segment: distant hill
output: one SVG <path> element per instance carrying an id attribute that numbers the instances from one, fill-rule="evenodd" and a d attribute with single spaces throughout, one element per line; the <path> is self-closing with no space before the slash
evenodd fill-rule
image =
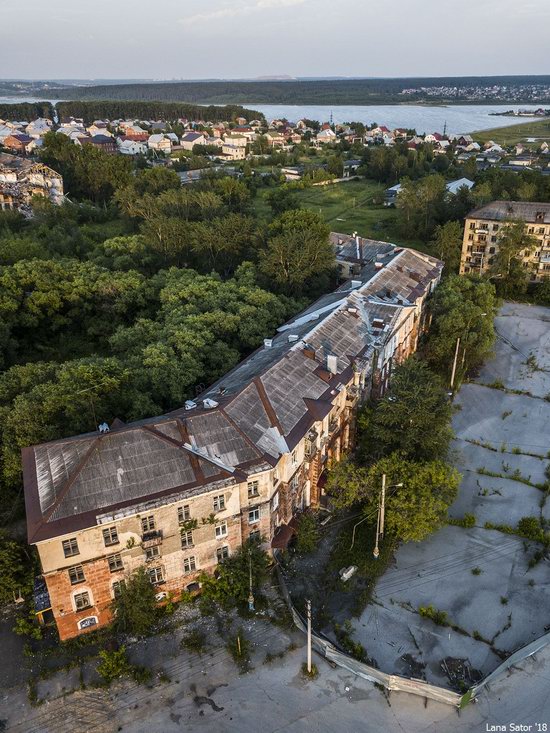
<path id="1" fill-rule="evenodd" d="M 428 96 L 421 93 L 404 96 L 399 93 L 406 89 L 425 87 L 459 87 L 465 90 L 472 90 L 478 87 L 505 86 L 514 91 L 534 85 L 541 85 L 549 89 L 548 98 L 538 99 L 537 103 L 547 103 L 550 99 L 550 75 L 542 76 L 452 77 L 373 79 L 321 79 L 317 80 L 235 81 L 157 82 L 50 88 L 51 97 L 74 99 L 166 101 L 178 101 L 200 104 L 368 104 L 428 101 L 460 102 L 466 99 L 467 95 Z M 491 97 L 475 99 L 478 102 L 503 102 L 526 103 L 534 101 L 526 89 L 524 98 L 512 93 L 497 100 Z"/>

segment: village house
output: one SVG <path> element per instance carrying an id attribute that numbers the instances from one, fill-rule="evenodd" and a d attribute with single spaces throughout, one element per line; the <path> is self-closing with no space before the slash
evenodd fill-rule
<path id="1" fill-rule="evenodd" d="M 242 160 L 246 158 L 246 148 L 241 146 L 230 143 L 224 142 L 222 146 L 222 155 L 227 158 L 231 160 Z"/>
<path id="2" fill-rule="evenodd" d="M 0 209 L 16 209 L 27 216 L 31 214 L 31 201 L 33 196 L 39 196 L 47 198 L 54 204 L 60 204 L 63 200 L 63 178 L 56 172 L 47 166 L 11 154 L 0 154 Z"/>
<path id="3" fill-rule="evenodd" d="M 161 601 L 169 593 L 198 590 L 200 572 L 211 572 L 249 539 L 261 542 L 266 549 L 285 548 L 294 531 L 296 517 L 305 507 L 325 504 L 324 487 L 328 465 L 346 453 L 353 443 L 355 409 L 362 400 L 385 391 L 393 367 L 414 351 L 423 328 L 425 299 L 440 280 L 442 263 L 426 255 L 387 244 L 333 233 L 338 263 L 347 262 L 358 274 L 265 337 L 264 345 L 197 397 L 168 414 L 129 424 L 116 420 L 109 426 L 103 422 L 95 432 L 22 449 L 29 543 L 37 546 L 53 616 L 62 640 L 110 622 L 112 601 L 131 572 L 144 565 Z"/>
<path id="4" fill-rule="evenodd" d="M 149 136 L 147 143 L 149 149 L 166 154 L 170 154 L 172 150 L 172 144 L 169 138 L 168 138 L 162 133 L 158 133 Z"/>
<path id="5" fill-rule="evenodd" d="M 15 134 L 11 134 L 5 137 L 2 142 L 4 147 L 11 151 L 22 154 L 29 154 L 35 146 L 35 139 L 23 133 L 17 133 Z"/>
<path id="6" fill-rule="evenodd" d="M 286 140 L 283 134 L 279 132 L 271 130 L 266 133 L 266 137 L 268 144 L 272 147 L 282 147 L 286 145 Z"/>
<path id="7" fill-rule="evenodd" d="M 147 143 L 138 141 L 131 138 L 121 137 L 116 140 L 118 152 L 124 155 L 146 155 L 148 150 Z"/>
<path id="8" fill-rule="evenodd" d="M 327 144 L 334 143 L 337 139 L 336 133 L 329 127 L 324 127 L 326 128 L 320 130 L 315 137 L 318 144 Z"/>
<path id="9" fill-rule="evenodd" d="M 82 137 L 76 138 L 81 145 L 90 145 L 109 154 L 114 154 L 118 153 L 116 140 L 113 136 L 100 134 L 99 133 L 92 136 Z"/>
<path id="10" fill-rule="evenodd" d="M 499 249 L 499 236 L 510 222 L 520 220 L 525 221 L 525 231 L 536 243 L 534 249 L 522 252 L 522 261 L 526 276 L 530 281 L 537 282 L 550 276 L 550 203 L 503 201 L 494 201 L 470 212 L 466 217 L 461 255 L 460 274 L 484 274 L 489 270 Z"/>
<path id="11" fill-rule="evenodd" d="M 197 132 L 189 132 L 182 136 L 180 140 L 180 146 L 185 150 L 191 151 L 195 145 L 206 145 L 206 137 L 203 133 Z"/>
<path id="12" fill-rule="evenodd" d="M 239 147 L 246 148 L 247 144 L 249 143 L 249 139 L 246 135 L 232 132 L 224 136 L 224 141 L 226 144 L 233 145 Z"/>

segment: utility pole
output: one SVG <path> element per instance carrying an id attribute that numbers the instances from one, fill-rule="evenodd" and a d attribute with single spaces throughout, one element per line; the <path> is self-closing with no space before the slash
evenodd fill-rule
<path id="1" fill-rule="evenodd" d="M 450 385 L 452 391 L 455 379 L 457 363 L 460 344 L 460 337 L 457 338 L 454 360 L 453 363 L 451 376 Z"/>
<path id="2" fill-rule="evenodd" d="M 381 502 L 380 517 L 380 525 L 379 530 L 380 538 L 383 539 L 384 533 L 385 498 L 386 484 L 386 474 L 383 474 L 382 477 Z"/>
<path id="3" fill-rule="evenodd" d="M 379 500 L 378 509 L 377 520 L 376 533 L 375 546 L 373 552 L 374 559 L 378 559 L 380 554 L 379 549 L 379 539 L 380 527 L 381 507 L 381 503 Z"/>
<path id="4" fill-rule="evenodd" d="M 249 609 L 250 612 L 254 612 L 255 608 L 254 607 L 254 598 L 253 594 L 252 575 L 251 551 L 249 548 L 249 595 L 248 599 Z"/>
<path id="5" fill-rule="evenodd" d="M 308 674 L 311 674 L 312 666 L 312 640 L 311 617 L 311 600 L 306 600 L 307 618 L 307 668 Z"/>

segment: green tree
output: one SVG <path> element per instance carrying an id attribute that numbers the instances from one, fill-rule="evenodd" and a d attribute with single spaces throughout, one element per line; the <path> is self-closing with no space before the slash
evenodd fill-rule
<path id="1" fill-rule="evenodd" d="M 300 517 L 298 521 L 296 546 L 296 550 L 300 553 L 306 554 L 314 551 L 318 544 L 320 536 L 318 523 L 313 513 L 309 512 L 304 512 Z"/>
<path id="2" fill-rule="evenodd" d="M 436 290 L 430 304 L 432 321 L 424 352 L 429 365 L 439 373 L 448 384 L 455 353 L 457 339 L 460 338 L 460 348 L 457 366 L 457 384 L 461 381 L 464 375 L 480 366 L 492 352 L 495 339 L 494 320 L 498 305 L 495 288 L 491 283 L 478 278 L 453 275 L 442 282 Z"/>
<path id="3" fill-rule="evenodd" d="M 145 636 L 150 633 L 158 617 L 158 609 L 155 599 L 155 588 L 149 578 L 147 571 L 144 567 L 139 567 L 120 587 L 120 593 L 112 603 L 113 617 L 113 626 L 116 632 L 138 636 Z"/>
<path id="4" fill-rule="evenodd" d="M 275 189 L 267 193 L 266 200 L 275 216 L 277 216 L 289 210 L 298 208 L 299 204 L 295 196 L 290 189 L 284 186 Z"/>
<path id="5" fill-rule="evenodd" d="M 331 465 L 326 486 L 331 499 L 331 504 L 337 509 L 343 509 L 372 500 L 377 489 L 370 485 L 370 477 L 368 467 L 363 466 L 351 459 L 347 458 Z"/>
<path id="6" fill-rule="evenodd" d="M 288 292 L 298 292 L 303 288 L 305 281 L 313 276 L 328 271 L 335 265 L 335 255 L 329 241 L 329 228 L 318 214 L 308 210 L 298 209 L 285 212 L 274 220 L 270 226 L 267 246 L 260 256 L 260 268 L 263 273 Z"/>
<path id="7" fill-rule="evenodd" d="M 206 604 L 215 603 L 225 609 L 242 606 L 247 602 L 250 590 L 250 567 L 252 567 L 252 586 L 254 595 L 257 595 L 268 576 L 269 558 L 258 542 L 248 540 L 231 556 L 220 563 L 213 576 L 203 572 L 199 578 L 201 585 L 201 597 Z"/>
<path id="8" fill-rule="evenodd" d="M 25 597 L 29 597 L 33 584 L 32 565 L 26 549 L 23 545 L 12 539 L 4 531 L 0 531 L 0 606 L 4 606 L 13 602 L 20 592 Z"/>
<path id="9" fill-rule="evenodd" d="M 425 362 L 413 356 L 397 367 L 392 377 L 389 390 L 382 398 L 361 412 L 358 419 L 361 430 L 360 447 L 363 456 L 371 460 L 375 460 L 398 450 L 408 460 L 424 461 L 445 458 L 452 435 L 449 423 L 452 409 L 447 398 L 447 394 L 439 377 L 430 370 Z"/>
<path id="10" fill-rule="evenodd" d="M 386 474 L 387 486 L 394 486 L 402 482 L 403 486 L 388 490 L 386 497 L 385 526 L 388 533 L 403 542 L 415 541 L 420 542 L 446 523 L 448 508 L 456 496 L 461 477 L 456 469 L 439 460 L 420 462 L 405 459 L 402 454 L 394 453 L 379 461 L 370 469 L 369 476 L 370 484 L 375 487 L 381 487 L 382 474 Z M 364 510 L 372 516 L 376 508 L 376 504 L 372 503 Z"/>
<path id="11" fill-rule="evenodd" d="M 536 239 L 528 234 L 523 220 L 514 220 L 506 223 L 501 229 L 497 238 L 498 248 L 493 263 L 490 268 L 490 275 L 496 279 L 499 294 L 507 297 L 525 292 L 527 285 L 527 276 L 522 266 L 523 257 L 532 252 L 536 245 Z"/>
<path id="12" fill-rule="evenodd" d="M 462 243 L 462 225 L 457 221 L 450 221 L 436 227 L 432 244 L 433 250 L 439 259 L 443 260 L 445 264 L 445 272 L 450 273 L 457 272 L 460 264 L 460 260 Z"/>

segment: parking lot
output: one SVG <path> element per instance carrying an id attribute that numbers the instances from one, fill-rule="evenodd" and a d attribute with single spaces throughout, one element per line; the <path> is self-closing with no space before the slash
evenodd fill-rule
<path id="1" fill-rule="evenodd" d="M 464 385 L 456 399 L 457 411 L 454 417 L 453 461 L 463 476 L 458 496 L 450 511 L 450 517 L 461 519 L 467 513 L 475 515 L 475 527 L 446 526 L 421 544 L 406 543 L 396 553 L 396 562 L 378 582 L 373 601 L 354 622 L 354 636 L 384 671 L 416 676 L 443 685 L 467 683 L 493 670 L 507 654 L 544 634 L 550 628 L 550 567 L 547 560 L 535 555 L 541 546 L 516 535 L 484 527 L 487 522 L 515 529 L 520 519 L 527 516 L 550 519 L 550 503 L 543 490 L 550 446 L 550 377 L 550 309 L 506 303 L 495 322 L 499 336 L 494 357 L 485 365 L 475 382 Z M 418 614 L 418 608 L 430 606 L 447 614 L 447 625 L 438 625 Z"/>

